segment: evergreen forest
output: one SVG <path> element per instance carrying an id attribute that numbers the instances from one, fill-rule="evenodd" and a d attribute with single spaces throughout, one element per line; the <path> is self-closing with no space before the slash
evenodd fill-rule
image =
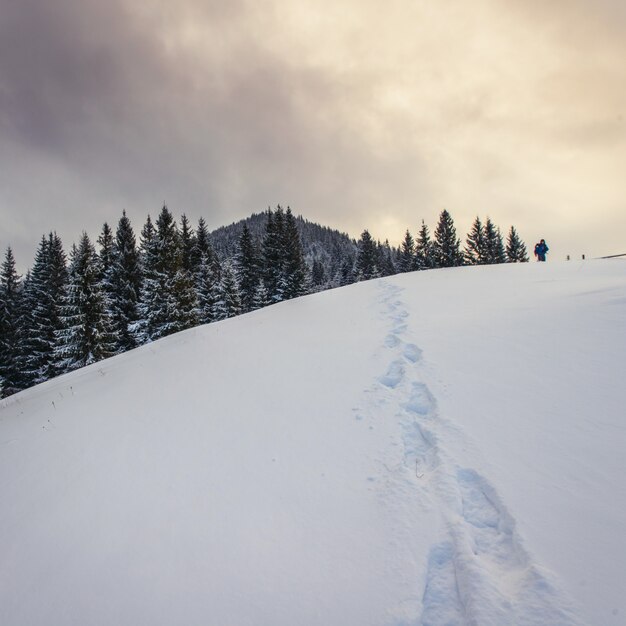
<path id="1" fill-rule="evenodd" d="M 476 218 L 462 247 L 449 211 L 443 210 L 432 235 L 424 221 L 415 236 L 408 230 L 399 247 L 375 240 L 367 229 L 357 241 L 337 231 L 307 221 L 280 206 L 209 233 L 203 218 L 193 227 L 184 214 L 177 221 L 165 205 L 154 221 L 148 216 L 138 235 L 124 211 L 114 231 L 106 222 L 94 243 L 85 232 L 66 254 L 60 237 L 54 232 L 41 237 L 32 265 L 25 276 L 18 275 L 12 248 L 7 249 L 0 271 L 0 391 L 3 398 L 49 379 L 197 325 L 214 322 L 314 292 L 397 273 L 465 265 L 528 262 L 527 249 L 512 226 L 505 242 L 499 228 L 489 219 Z"/>

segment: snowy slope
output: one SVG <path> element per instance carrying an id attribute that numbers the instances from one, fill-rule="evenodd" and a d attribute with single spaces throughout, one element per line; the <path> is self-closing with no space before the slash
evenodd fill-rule
<path id="1" fill-rule="evenodd" d="M 626 344 L 626 263 L 616 260 L 574 264 L 537 264 L 431 271 L 363 283 L 285 303 L 245 316 L 182 333 L 36 387 L 0 403 L 0 625 L 173 624 L 225 626 L 508 625 L 578 624 L 615 625 L 626 623 L 626 454 L 624 359 Z"/>

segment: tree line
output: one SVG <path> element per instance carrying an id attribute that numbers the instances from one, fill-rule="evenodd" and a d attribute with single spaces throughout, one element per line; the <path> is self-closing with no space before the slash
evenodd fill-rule
<path id="1" fill-rule="evenodd" d="M 2 398 L 54 377 L 194 326 L 218 321 L 322 289 L 396 273 L 462 265 L 529 261 L 525 246 L 512 226 L 505 246 L 499 229 L 488 218 L 484 224 L 477 216 L 463 251 L 450 214 L 443 210 L 432 239 L 424 221 L 415 240 L 408 230 L 399 249 L 374 240 L 366 229 L 353 245 L 353 253 L 319 250 L 319 241 L 314 257 L 305 258 L 299 224 L 290 209 L 269 210 L 264 214 L 262 235 L 253 235 L 245 222 L 232 255 L 216 254 L 205 221 L 201 218 L 194 230 L 184 214 L 178 223 L 165 205 L 154 222 L 149 215 L 137 239 L 129 218 L 123 213 L 114 232 L 106 222 L 95 245 L 85 232 L 67 255 L 56 232 L 42 237 L 31 268 L 23 278 L 18 275 L 13 251 L 8 247 L 0 272 L 0 378 Z M 321 252 L 334 259 L 332 265 L 322 262 Z M 324 233 L 325 242 L 331 240 L 329 233 Z"/>

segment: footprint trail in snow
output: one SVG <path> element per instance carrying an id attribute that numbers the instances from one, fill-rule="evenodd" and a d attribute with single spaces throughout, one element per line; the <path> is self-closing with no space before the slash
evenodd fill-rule
<path id="1" fill-rule="evenodd" d="M 402 289 L 384 282 L 381 286 L 381 304 L 391 327 L 382 346 L 390 353 L 389 365 L 371 390 L 370 401 L 379 406 L 391 405 L 395 410 L 402 451 L 402 477 L 398 479 L 398 468 L 385 466 L 393 479 L 402 481 L 401 496 L 420 499 L 424 506 L 438 509 L 442 519 L 442 534 L 431 547 L 425 566 L 424 584 L 413 593 L 421 598 L 421 614 L 409 623 L 404 618 L 396 624 L 418 624 L 422 626 L 546 626 L 578 626 L 582 623 L 573 615 L 571 603 L 558 589 L 549 572 L 539 567 L 524 548 L 514 520 L 493 485 L 474 468 L 466 467 L 447 453 L 446 438 L 459 436 L 459 432 L 439 412 L 436 399 L 422 379 L 422 350 L 405 339 L 408 334 L 408 314 L 401 300 Z"/>

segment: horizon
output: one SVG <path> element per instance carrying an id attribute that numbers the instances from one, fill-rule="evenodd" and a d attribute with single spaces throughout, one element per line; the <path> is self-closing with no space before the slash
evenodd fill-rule
<path id="1" fill-rule="evenodd" d="M 42 237 L 46 236 L 50 233 L 57 233 L 61 239 L 65 253 L 68 254 L 73 244 L 77 244 L 83 232 L 86 232 L 92 243 L 97 246 L 97 239 L 101 233 L 101 228 L 93 232 L 89 232 L 84 228 L 72 229 L 77 235 L 72 239 L 67 239 L 59 229 L 52 228 L 48 231 L 40 234 L 35 243 L 28 261 L 19 258 L 14 247 L 9 242 L 2 252 L 2 259 L 4 259 L 8 248 L 12 249 L 15 258 L 17 271 L 22 277 L 30 270 Z M 421 222 L 417 222 L 414 228 L 407 227 L 403 230 L 400 238 L 396 240 L 389 240 L 383 237 L 379 237 L 371 228 L 365 226 L 356 233 L 349 232 L 334 227 L 330 224 L 316 222 L 309 217 L 292 209 L 294 216 L 347 236 L 358 243 L 361 234 L 366 230 L 371 234 L 374 240 L 383 243 L 388 242 L 392 248 L 399 249 L 407 229 L 416 240 Z M 614 256 L 622 256 L 626 253 L 618 253 L 611 255 L 601 254 L 597 256 L 591 256 L 583 252 L 579 254 L 563 253 L 562 257 L 556 258 L 548 240 L 549 249 L 548 260 L 558 261 L 575 260 L 584 258 L 589 260 Z M 518 234 L 526 246 L 531 262 L 533 262 L 533 249 L 535 244 L 544 237 L 537 237 L 536 241 L 525 240 L 521 235 L 518 228 L 515 224 L 505 225 L 499 224 L 492 219 L 493 224 L 500 230 L 505 245 L 511 225 L 515 227 Z M 484 225 L 486 216 L 474 216 L 470 222 L 466 232 L 460 230 L 454 215 L 449 211 L 454 221 L 461 250 L 465 249 L 467 236 L 475 218 L 479 217 Z M 141 230 L 148 216 L 154 221 L 158 215 L 160 209 L 146 214 L 142 220 L 135 222 L 127 210 L 126 213 L 130 220 L 138 243 Z M 213 227 L 207 226 L 209 233 L 244 222 L 251 217 L 265 213 L 266 211 L 254 211 L 244 217 Z M 121 211 L 118 218 L 106 222 L 115 234 Z M 432 224 L 426 223 L 432 239 L 439 216 Z M 180 218 L 184 213 L 177 214 L 172 211 L 176 224 L 180 226 Z M 190 225 L 195 233 L 198 221 L 190 221 Z M 201 215 L 198 219 L 203 218 L 207 221 L 205 217 Z M 163 206 L 170 208 L 166 202 Z M 268 208 L 276 210 L 276 206 Z M 283 208 L 288 208 L 286 204 Z"/>

